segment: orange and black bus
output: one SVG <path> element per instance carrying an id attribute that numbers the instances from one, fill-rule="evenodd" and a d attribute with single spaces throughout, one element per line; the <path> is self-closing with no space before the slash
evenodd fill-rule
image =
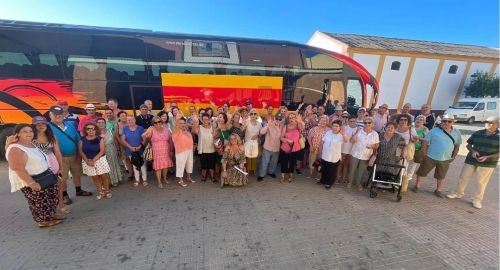
<path id="1" fill-rule="evenodd" d="M 181 34 L 141 30 L 0 20 L 0 152 L 7 135 L 11 134 L 13 126 L 17 123 L 29 123 L 32 116 L 46 114 L 49 108 L 61 99 L 68 101 L 72 112 L 83 113 L 85 104 L 92 103 L 101 109 L 109 98 L 117 99 L 120 109 L 134 110 L 147 99 L 153 100 L 153 109 L 161 110 L 166 102 L 176 100 L 182 107 L 193 103 L 196 107 L 219 106 L 227 101 L 232 105 L 241 105 L 246 99 L 252 99 L 255 108 L 261 109 L 269 105 L 276 107 L 296 103 L 302 99 L 307 103 L 316 103 L 328 100 L 337 100 L 351 112 L 360 107 L 372 107 L 377 102 L 378 83 L 365 68 L 347 56 L 288 41 Z"/>

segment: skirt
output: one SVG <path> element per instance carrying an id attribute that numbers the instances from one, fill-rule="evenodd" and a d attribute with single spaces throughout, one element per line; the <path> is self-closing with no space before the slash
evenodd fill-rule
<path id="1" fill-rule="evenodd" d="M 93 165 L 95 166 L 91 166 L 87 165 L 82 159 L 82 165 L 83 173 L 87 175 L 88 176 L 96 176 L 105 174 L 110 172 L 110 168 L 106 158 L 107 157 L 103 156 Z"/>

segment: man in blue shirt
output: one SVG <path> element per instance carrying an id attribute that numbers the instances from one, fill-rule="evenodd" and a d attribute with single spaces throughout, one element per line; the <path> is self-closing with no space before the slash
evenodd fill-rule
<path id="1" fill-rule="evenodd" d="M 66 181 L 69 176 L 69 171 L 71 173 L 76 190 L 76 196 L 91 196 L 92 193 L 81 189 L 81 183 L 82 169 L 81 160 L 78 155 L 77 144 L 80 137 L 78 131 L 74 128 L 72 124 L 65 123 L 63 115 L 63 109 L 59 106 L 52 106 L 49 111 L 51 121 L 50 125 L 55 137 L 57 138 L 62 156 L 62 184 L 60 188 L 63 194 L 63 203 L 68 205 L 72 203 L 67 192 L 67 186 Z"/>
<path id="2" fill-rule="evenodd" d="M 461 134 L 459 130 L 452 127 L 455 120 L 453 115 L 444 114 L 441 121 L 441 126 L 434 128 L 425 136 L 421 151 L 426 154 L 426 158 L 421 164 L 417 172 L 417 179 L 414 188 L 412 189 L 415 193 L 419 191 L 421 181 L 431 170 L 435 168 L 434 178 L 436 178 L 437 182 L 436 190 L 434 191 L 435 195 L 443 199 L 444 197 L 440 190 L 444 179 L 449 168 L 450 163 L 454 160 L 458 152 L 461 142 L 462 144 Z"/>

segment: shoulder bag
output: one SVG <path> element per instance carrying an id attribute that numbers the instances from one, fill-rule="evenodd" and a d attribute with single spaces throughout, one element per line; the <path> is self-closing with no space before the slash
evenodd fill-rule
<path id="1" fill-rule="evenodd" d="M 409 129 L 409 142 L 407 146 L 406 145 L 407 156 L 407 160 L 412 160 L 414 159 L 415 151 L 415 144 L 411 141 L 412 137 L 411 132 L 411 126 Z"/>
<path id="2" fill-rule="evenodd" d="M 44 190 L 55 185 L 55 183 L 56 185 L 58 180 L 56 175 L 52 172 L 50 168 L 50 164 L 48 162 L 46 155 L 38 148 L 37 148 L 42 154 L 46 162 L 49 166 L 49 168 L 45 171 L 39 174 L 35 175 L 31 175 L 32 179 L 40 185 L 42 191 L 43 190 Z"/>

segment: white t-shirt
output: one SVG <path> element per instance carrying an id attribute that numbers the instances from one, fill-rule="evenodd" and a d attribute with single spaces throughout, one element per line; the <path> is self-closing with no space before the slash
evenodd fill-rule
<path id="1" fill-rule="evenodd" d="M 351 128 L 349 125 L 345 126 L 345 132 L 348 138 L 348 142 L 342 144 L 342 153 L 345 154 L 350 154 L 351 152 L 352 147 L 352 143 L 350 142 L 350 138 L 353 136 L 357 129 L 357 127 Z"/>
<path id="2" fill-rule="evenodd" d="M 353 145 L 351 151 L 351 155 L 355 158 L 362 160 L 369 160 L 373 152 L 373 149 L 367 147 L 377 143 L 379 143 L 379 134 L 374 130 L 373 130 L 368 134 L 363 130 L 365 129 L 361 129 L 356 136 L 357 136 L 357 140 L 356 141 Z"/>
<path id="3" fill-rule="evenodd" d="M 400 136 L 404 138 L 406 146 L 407 144 L 408 146 L 410 139 L 410 135 L 409 131 L 403 132 L 401 133 L 396 130 L 395 133 L 400 135 Z M 416 132 L 415 128 L 411 127 L 411 137 L 414 138 L 418 136 Z"/>
<path id="4" fill-rule="evenodd" d="M 328 130 L 324 135 L 322 139 L 323 143 L 322 154 L 321 158 L 326 161 L 330 162 L 335 163 L 339 161 L 341 157 L 341 150 L 343 142 L 343 136 L 339 133 L 335 134 L 331 131 L 333 130 Z"/>

